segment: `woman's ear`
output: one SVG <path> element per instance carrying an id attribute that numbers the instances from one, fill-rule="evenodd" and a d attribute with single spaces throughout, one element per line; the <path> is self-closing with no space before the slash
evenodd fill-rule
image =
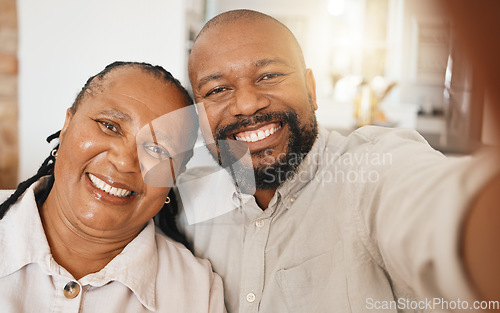
<path id="1" fill-rule="evenodd" d="M 64 135 L 66 131 L 69 126 L 70 122 L 73 117 L 73 112 L 72 114 L 70 107 L 66 112 L 66 116 L 65 121 L 60 133 L 59 138 L 59 143 L 61 143 L 63 139 Z"/>

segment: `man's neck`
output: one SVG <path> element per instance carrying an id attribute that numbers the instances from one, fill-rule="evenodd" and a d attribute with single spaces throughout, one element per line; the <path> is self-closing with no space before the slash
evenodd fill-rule
<path id="1" fill-rule="evenodd" d="M 262 210 L 266 210 L 268 208 L 269 204 L 275 193 L 277 189 L 257 189 L 255 193 L 256 202 Z"/>

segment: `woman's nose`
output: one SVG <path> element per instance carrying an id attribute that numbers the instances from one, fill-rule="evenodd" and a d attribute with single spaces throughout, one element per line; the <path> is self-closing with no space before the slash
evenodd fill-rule
<path id="1" fill-rule="evenodd" d="M 270 101 L 266 95 L 260 91 L 255 87 L 247 87 L 236 90 L 234 95 L 233 102 L 230 107 L 230 114 L 235 116 L 239 115 L 250 116 L 254 114 L 258 111 L 269 106 L 270 105 Z"/>
<path id="2" fill-rule="evenodd" d="M 140 170 L 137 152 L 137 148 L 135 142 L 127 141 L 118 141 L 113 143 L 112 143 L 107 155 L 108 160 L 113 164 L 118 171 L 126 173 L 129 172 L 136 172 L 140 171 Z"/>

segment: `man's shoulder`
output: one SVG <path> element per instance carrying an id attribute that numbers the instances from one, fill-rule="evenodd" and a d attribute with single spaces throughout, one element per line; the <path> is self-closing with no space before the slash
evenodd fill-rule
<path id="1" fill-rule="evenodd" d="M 371 140 L 377 140 L 386 137 L 397 137 L 403 139 L 407 139 L 412 140 L 421 141 L 425 142 L 425 140 L 415 129 L 405 128 L 393 128 L 369 125 L 367 126 L 361 127 L 354 131 L 353 134 L 363 136 Z"/>
<path id="2" fill-rule="evenodd" d="M 159 258 L 168 260 L 170 266 L 178 267 L 182 267 L 184 271 L 200 271 L 204 272 L 208 270 L 211 272 L 211 266 L 209 261 L 194 256 L 193 253 L 182 244 L 168 237 L 159 230 L 157 228 L 155 235 L 156 242 Z"/>
<path id="3" fill-rule="evenodd" d="M 390 128 L 389 127 L 371 126 L 363 126 L 344 136 L 335 131 L 328 132 L 327 146 L 332 150 L 338 152 L 344 151 L 345 152 L 358 149 L 367 145 L 385 150 L 390 150 L 395 147 L 397 147 L 404 143 L 409 144 L 414 144 L 425 145 L 428 149 L 430 147 L 425 139 L 414 129 L 400 128 Z"/>
<path id="4" fill-rule="evenodd" d="M 372 125 L 368 125 L 359 128 L 344 136 L 342 136 L 339 132 L 335 131 L 329 131 L 328 136 L 330 142 L 332 138 L 338 139 L 343 138 L 346 140 L 351 140 L 355 138 L 361 139 L 365 141 L 374 142 L 387 138 L 398 138 L 404 140 L 412 140 L 422 142 L 426 142 L 425 140 L 416 130 L 408 128 L 395 128 L 376 126 Z"/>

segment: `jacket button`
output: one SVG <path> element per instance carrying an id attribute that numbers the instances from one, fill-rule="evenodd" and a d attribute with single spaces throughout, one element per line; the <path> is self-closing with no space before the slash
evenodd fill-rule
<path id="1" fill-rule="evenodd" d="M 69 299 L 72 299 L 78 296 L 80 292 L 80 286 L 77 282 L 73 281 L 71 281 L 67 283 L 64 288 L 64 296 Z"/>

